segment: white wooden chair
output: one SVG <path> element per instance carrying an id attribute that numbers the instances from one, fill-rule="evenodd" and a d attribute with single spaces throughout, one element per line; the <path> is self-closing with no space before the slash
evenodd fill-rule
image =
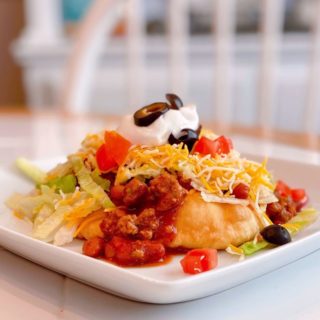
<path id="1" fill-rule="evenodd" d="M 128 25 L 127 43 L 128 65 L 127 75 L 129 82 L 126 94 L 129 98 L 129 104 L 138 106 L 144 103 L 141 99 L 144 88 L 144 76 L 147 71 L 144 62 L 144 19 L 141 8 L 141 0 L 96 0 L 84 20 L 80 27 L 79 34 L 67 67 L 67 73 L 62 101 L 62 107 L 64 111 L 77 113 L 89 111 L 89 102 L 90 90 L 96 62 L 102 43 L 105 39 L 106 35 L 110 36 L 113 26 L 122 16 L 126 16 Z M 285 0 L 265 0 L 260 1 L 262 8 L 262 18 L 260 24 L 260 44 L 261 52 L 260 56 L 257 110 L 258 114 L 257 125 L 267 132 L 272 126 L 272 120 L 276 112 L 275 107 L 275 90 L 277 86 L 277 72 L 279 53 L 279 46 L 283 28 Z M 212 40 L 214 44 L 214 70 L 212 70 L 214 82 L 212 86 L 214 93 L 214 120 L 225 124 L 232 123 L 232 97 L 231 86 L 234 72 L 233 55 L 235 28 L 235 0 L 212 0 L 214 7 Z M 188 17 L 187 12 L 188 0 L 169 0 L 168 27 L 168 40 L 170 60 L 168 71 L 170 75 L 171 91 L 176 92 L 182 95 L 187 90 L 188 80 L 188 60 L 187 56 L 188 42 Z M 310 133 L 317 131 L 317 111 L 319 107 L 319 94 L 318 85 L 320 78 L 320 19 L 315 19 L 313 26 L 313 41 L 312 56 L 310 60 L 308 83 L 308 91 L 305 104 L 304 116 L 302 120 L 304 131 Z M 320 13 L 320 0 L 316 11 Z"/>

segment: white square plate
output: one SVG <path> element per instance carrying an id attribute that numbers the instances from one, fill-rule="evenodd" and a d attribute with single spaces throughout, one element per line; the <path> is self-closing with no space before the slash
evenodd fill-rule
<path id="1" fill-rule="evenodd" d="M 319 220 L 296 236 L 293 242 L 278 248 L 263 251 L 243 261 L 238 261 L 237 257 L 229 255 L 224 252 L 219 252 L 219 266 L 214 270 L 193 276 L 188 276 L 182 272 L 179 261 L 182 257 L 176 256 L 168 263 L 162 266 L 131 268 L 122 268 L 103 261 L 87 257 L 81 254 L 81 241 L 75 241 L 66 247 L 58 247 L 30 238 L 30 225 L 13 217 L 10 211 L 3 204 L 6 198 L 13 192 L 28 192 L 33 186 L 23 178 L 13 171 L 0 169 L 0 186 L 1 190 L 0 199 L 0 245 L 30 260 L 80 281 L 114 294 L 134 300 L 153 303 L 173 303 L 196 299 L 214 294 L 242 283 L 264 274 L 296 260 L 320 248 L 320 224 Z M 320 197 L 320 171 L 318 166 L 275 159 L 269 159 L 268 167 L 274 173 L 275 177 L 283 180 L 294 187 L 305 188 L 310 196 L 310 203 L 319 209 Z M 39 164 L 44 168 L 48 168 L 56 161 L 44 161 Z"/>

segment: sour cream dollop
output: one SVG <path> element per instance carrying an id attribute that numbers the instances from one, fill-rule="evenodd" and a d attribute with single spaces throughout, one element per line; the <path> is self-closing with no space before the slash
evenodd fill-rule
<path id="1" fill-rule="evenodd" d="M 181 130 L 187 128 L 197 130 L 199 126 L 199 117 L 195 105 L 186 105 L 178 110 L 174 109 L 171 109 L 157 119 L 147 127 L 140 127 L 135 125 L 133 115 L 127 115 L 123 117 L 117 130 L 122 135 L 134 144 L 147 145 L 154 146 L 168 143 L 168 139 L 171 133 L 176 137 L 178 136 Z"/>

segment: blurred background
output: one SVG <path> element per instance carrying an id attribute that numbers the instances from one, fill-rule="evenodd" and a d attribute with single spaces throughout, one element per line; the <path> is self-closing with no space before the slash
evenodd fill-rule
<path id="1" fill-rule="evenodd" d="M 251 0 L 225 1 L 225 9 L 231 11 L 232 19 L 217 14 L 224 4 L 220 0 L 220 8 L 215 4 L 216 0 L 183 0 L 184 19 L 172 6 L 173 0 L 139 0 L 140 11 L 136 18 L 142 26 L 143 38 L 133 43 L 133 54 L 140 65 L 128 81 L 128 69 L 131 63 L 128 57 L 128 21 L 126 15 L 117 22 L 110 39 L 106 37 L 99 60 L 99 66 L 94 74 L 89 103 L 90 111 L 98 113 L 122 114 L 139 106 L 164 98 L 164 93 L 175 90 L 186 102 L 196 102 L 201 117 L 213 119 L 224 110 L 232 116 L 232 121 L 244 125 L 259 124 L 258 104 L 272 103 L 271 122 L 274 127 L 286 130 L 301 131 L 307 129 L 302 124 L 308 100 L 310 81 L 316 76 L 312 70 L 315 66 L 313 59 L 316 52 L 314 31 L 317 26 L 316 18 L 320 16 L 318 0 L 287 0 L 269 1 Z M 83 18 L 95 1 L 87 0 L 0 0 L 0 108 L 28 108 L 34 110 L 53 110 L 60 105 L 71 54 Z M 315 131 L 320 132 L 320 105 L 314 96 L 317 90 L 313 89 L 311 96 L 314 111 L 313 115 Z M 176 38 L 168 37 L 168 22 L 175 27 Z M 136 82 L 135 95 L 128 94 L 128 82 Z M 275 24 L 266 15 L 267 6 L 271 6 L 269 15 L 274 10 Z M 222 92 L 229 100 L 218 96 Z M 264 35 L 260 31 L 269 28 Z M 170 70 L 176 75 L 170 78 Z M 267 76 L 265 84 L 260 80 Z M 261 62 L 266 62 L 266 67 L 261 66 Z M 230 72 L 228 79 L 223 76 Z M 225 24 L 218 19 L 226 19 Z M 170 45 L 176 48 L 174 53 Z M 172 66 L 172 62 L 176 61 L 176 66 Z"/>

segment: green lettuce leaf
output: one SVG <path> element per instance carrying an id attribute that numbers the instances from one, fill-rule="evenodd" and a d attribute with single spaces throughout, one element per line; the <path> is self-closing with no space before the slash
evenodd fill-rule
<path id="1" fill-rule="evenodd" d="M 56 178 L 49 181 L 48 181 L 47 185 L 57 190 L 61 190 L 64 193 L 73 193 L 75 190 L 77 184 L 77 180 L 75 176 L 71 174 L 65 176 Z"/>
<path id="2" fill-rule="evenodd" d="M 40 190 L 38 194 L 32 195 L 23 195 L 16 193 L 10 196 L 5 202 L 6 206 L 12 210 L 23 218 L 27 218 L 33 221 L 36 216 L 43 206 L 46 205 L 53 207 L 55 202 L 61 199 L 61 196 L 53 192 L 48 186 L 42 185 Z"/>
<path id="3" fill-rule="evenodd" d="M 319 215 L 319 212 L 314 208 L 308 208 L 304 209 L 286 223 L 281 226 L 283 226 L 288 230 L 291 235 L 295 235 L 296 234 L 311 224 L 315 222 Z"/>
<path id="4" fill-rule="evenodd" d="M 101 186 L 104 190 L 105 191 L 109 191 L 110 189 L 110 181 L 106 179 L 102 178 L 97 170 L 94 170 L 91 174 L 91 176 L 95 183 L 96 183 Z"/>
<path id="5" fill-rule="evenodd" d="M 26 159 L 24 158 L 18 158 L 16 161 L 16 165 L 19 170 L 30 179 L 37 184 L 42 184 L 46 182 L 47 174 L 35 165 Z"/>
<path id="6" fill-rule="evenodd" d="M 36 225 L 33 230 L 32 235 L 35 238 L 45 242 L 51 242 L 54 238 L 55 233 L 61 228 L 64 223 L 64 217 L 67 212 L 71 210 L 71 206 L 61 206 L 56 210 L 40 224 Z"/>
<path id="7" fill-rule="evenodd" d="M 73 155 L 70 159 L 76 176 L 79 184 L 82 189 L 88 193 L 93 197 L 105 208 L 114 208 L 114 205 L 108 196 L 105 192 L 103 188 L 94 181 L 89 170 L 85 166 L 81 158 Z"/>
<path id="8" fill-rule="evenodd" d="M 248 256 L 269 246 L 271 245 L 267 242 L 268 241 L 262 240 L 260 241 L 255 241 L 257 242 L 251 241 L 247 242 L 241 245 L 239 248 L 242 249 L 244 255 Z"/>

